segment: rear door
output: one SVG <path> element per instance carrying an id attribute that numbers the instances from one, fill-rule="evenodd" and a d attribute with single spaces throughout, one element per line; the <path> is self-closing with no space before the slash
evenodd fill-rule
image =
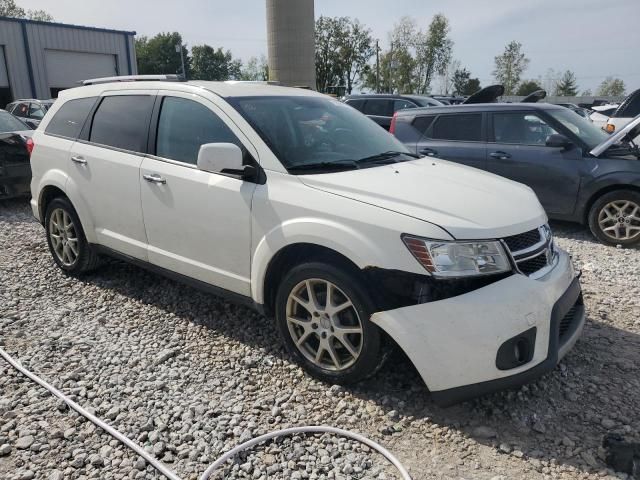
<path id="1" fill-rule="evenodd" d="M 573 213 L 580 183 L 579 162 L 581 158 L 581 150 L 575 147 L 568 150 L 546 146 L 546 138 L 550 135 L 558 132 L 548 124 L 536 111 L 522 111 L 494 112 L 490 114 L 489 127 L 489 141 L 487 145 L 487 167 L 489 171 L 529 186 L 534 190 L 543 206 L 549 215 L 564 215 Z"/>
<path id="2" fill-rule="evenodd" d="M 389 131 L 393 114 L 394 99 L 385 98 L 370 98 L 366 100 L 363 109 L 363 113 L 387 130 Z"/>
<path id="3" fill-rule="evenodd" d="M 424 123 L 420 126 L 426 130 L 416 146 L 416 154 L 431 156 L 456 162 L 477 168 L 486 169 L 486 145 L 484 141 L 483 126 L 484 113 L 471 113 L 461 112 L 452 114 L 426 115 L 419 121 Z"/>
<path id="4" fill-rule="evenodd" d="M 82 131 L 86 139 L 80 139 L 71 147 L 69 172 L 91 215 L 98 243 L 121 253 L 143 260 L 147 260 L 147 243 L 141 208 L 139 174 L 143 156 L 146 152 L 151 115 L 157 91 L 137 90 L 127 90 L 116 92 L 108 92 L 100 99 L 91 119 L 90 128 Z"/>

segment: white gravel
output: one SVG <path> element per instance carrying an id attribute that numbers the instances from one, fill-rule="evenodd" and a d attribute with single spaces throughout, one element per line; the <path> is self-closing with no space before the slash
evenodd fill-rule
<path id="1" fill-rule="evenodd" d="M 278 428 L 323 423 L 360 432 L 384 444 L 409 468 L 414 479 L 628 478 L 606 469 L 601 442 L 606 432 L 621 432 L 631 439 L 640 439 L 640 252 L 597 245 L 583 228 L 568 224 L 553 224 L 560 245 L 570 251 L 582 272 L 589 318 L 584 337 L 555 371 L 530 385 L 445 409 L 435 407 L 414 368 L 398 353 L 375 378 L 354 388 L 329 387 L 306 376 L 285 354 L 272 323 L 257 314 L 127 264 L 110 261 L 97 272 L 79 280 L 63 276 L 49 256 L 42 227 L 31 218 L 26 200 L 0 202 L 0 345 L 27 366 L 154 453 L 185 479 L 195 479 L 216 457 L 246 439 Z M 161 477 L 140 459 L 0 360 L 0 479 L 155 479 Z M 381 458 L 355 443 L 329 436 L 287 439 L 260 447 L 231 464 L 215 478 L 298 479 L 396 478 Z"/>

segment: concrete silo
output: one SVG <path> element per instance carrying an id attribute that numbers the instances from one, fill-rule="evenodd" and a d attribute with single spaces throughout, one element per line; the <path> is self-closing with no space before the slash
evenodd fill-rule
<path id="1" fill-rule="evenodd" d="M 286 86 L 302 86 L 316 89 L 315 72 L 315 33 L 314 0 L 267 0 L 267 20 L 269 80 L 277 81 Z"/>

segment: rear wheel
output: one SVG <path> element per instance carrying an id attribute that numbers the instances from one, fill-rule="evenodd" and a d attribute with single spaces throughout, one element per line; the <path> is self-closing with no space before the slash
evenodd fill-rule
<path id="1" fill-rule="evenodd" d="M 47 207 L 45 215 L 45 226 L 48 245 L 54 260 L 59 267 L 66 272 L 73 275 L 81 274 L 94 269 L 98 264 L 99 260 L 98 256 L 90 246 L 87 241 L 78 216 L 69 200 L 63 197 L 58 197 L 51 201 Z"/>
<path id="2" fill-rule="evenodd" d="M 615 245 L 631 246 L 640 243 L 640 194 L 634 191 L 626 190 L 620 190 L 605 194 L 596 200 L 589 213 L 589 226 L 593 234 L 604 243 Z"/>
<path id="3" fill-rule="evenodd" d="M 293 268 L 284 278 L 278 292 L 276 302 L 276 318 L 281 335 L 288 350 L 301 365 L 312 375 L 322 380 L 333 383 L 353 383 L 374 374 L 384 361 L 381 332 L 369 319 L 374 307 L 369 295 L 361 285 L 357 274 L 324 263 L 306 263 Z"/>

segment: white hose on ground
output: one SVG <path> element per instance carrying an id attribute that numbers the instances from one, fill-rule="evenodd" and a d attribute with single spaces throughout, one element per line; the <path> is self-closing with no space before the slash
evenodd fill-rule
<path id="1" fill-rule="evenodd" d="M 412 480 L 408 472 L 394 455 L 377 443 L 361 435 L 334 427 L 324 426 L 305 426 L 289 428 L 265 434 L 243 443 L 224 454 L 211 464 L 201 476 L 199 480 L 209 480 L 211 474 L 232 458 L 239 453 L 263 442 L 284 436 L 303 434 L 328 433 L 352 439 L 366 445 L 381 454 L 399 471 L 403 480 Z M 0 355 L 14 368 L 31 380 L 44 388 L 65 403 L 72 409 L 89 420 L 143 458 L 160 473 L 171 480 L 182 480 L 179 476 L 160 461 L 151 455 L 142 447 L 79 405 L 47 382 L 28 370 L 0 347 Z"/>

